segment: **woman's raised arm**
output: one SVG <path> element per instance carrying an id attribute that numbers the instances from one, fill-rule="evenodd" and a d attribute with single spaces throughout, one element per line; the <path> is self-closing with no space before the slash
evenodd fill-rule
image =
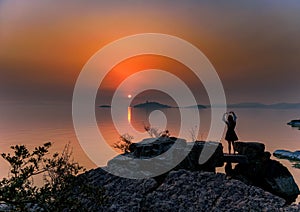
<path id="1" fill-rule="evenodd" d="M 226 118 L 227 114 L 228 113 L 224 113 L 222 120 L 226 123 L 227 123 L 227 116 Z"/>
<path id="2" fill-rule="evenodd" d="M 237 117 L 235 113 L 233 111 L 229 112 L 233 115 L 233 120 L 236 121 Z"/>

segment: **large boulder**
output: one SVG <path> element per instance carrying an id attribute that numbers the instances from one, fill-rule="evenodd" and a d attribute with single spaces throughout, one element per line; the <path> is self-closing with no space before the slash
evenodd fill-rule
<path id="1" fill-rule="evenodd" d="M 280 162 L 270 159 L 271 154 L 268 152 L 264 152 L 264 145 L 257 142 L 237 142 L 236 147 L 239 154 L 245 154 L 248 158 L 248 164 L 237 164 L 233 170 L 228 170 L 233 177 L 242 181 L 248 184 L 258 186 L 264 189 L 285 199 L 289 203 L 294 202 L 300 192 L 298 187 L 293 178 L 293 177 L 286 167 L 281 164 Z"/>
<path id="2" fill-rule="evenodd" d="M 119 155 L 114 158 L 107 163 L 107 167 L 105 167 L 106 170 L 119 176 L 125 176 L 133 179 L 147 177 L 154 177 L 165 174 L 167 172 L 173 169 L 186 157 L 188 153 L 187 144 L 184 139 L 180 139 L 173 137 L 161 137 L 159 138 L 151 138 L 145 139 L 138 143 L 135 143 L 130 146 L 130 152 Z"/>
<path id="3" fill-rule="evenodd" d="M 187 144 L 185 140 L 174 137 L 160 137 L 158 138 L 151 138 L 143 139 L 141 142 L 137 143 L 132 143 L 129 148 L 132 155 L 136 158 L 141 158 L 143 159 L 152 158 L 162 154 L 168 151 L 175 143 L 176 141 L 176 148 L 180 148 L 184 149 L 185 148 Z"/>
<path id="4" fill-rule="evenodd" d="M 266 162 L 262 164 L 263 178 L 264 182 L 266 186 L 266 190 L 270 190 L 271 191 L 275 194 L 284 198 L 289 202 L 293 202 L 296 199 L 299 194 L 299 189 L 293 178 L 293 177 L 286 167 L 281 164 L 280 162 L 273 160 L 267 160 Z"/>
<path id="5" fill-rule="evenodd" d="M 234 144 L 234 148 L 237 153 L 238 151 L 238 154 L 247 156 L 248 160 L 255 160 L 263 155 L 265 150 L 265 145 L 261 143 L 257 142 L 235 142 Z"/>
<path id="6" fill-rule="evenodd" d="M 153 138 L 145 139 L 139 143 L 135 143 L 130 146 L 130 153 L 123 154 L 116 157 L 109 161 L 106 170 L 110 171 L 120 176 L 128 176 L 134 178 L 137 176 L 142 176 L 153 177 L 157 176 L 157 173 L 164 174 L 168 171 L 175 170 L 184 169 L 192 171 L 209 171 L 214 172 L 216 168 L 224 165 L 223 158 L 223 148 L 221 142 L 209 142 L 199 141 L 187 143 L 185 140 L 173 137 L 161 137 L 159 138 Z M 201 164 L 199 162 L 200 155 L 206 156 L 206 160 Z M 161 172 L 161 170 L 166 170 L 166 172 Z M 203 152 L 204 147 L 207 149 Z M 143 159 L 141 160 L 135 160 L 137 159 Z"/>
<path id="7" fill-rule="evenodd" d="M 216 167 L 222 167 L 224 164 L 223 152 L 223 148 L 222 144 L 218 142 L 214 142 L 196 141 L 196 142 L 188 144 L 186 145 L 192 145 L 192 146 L 191 150 L 187 156 L 176 168 L 176 170 L 180 169 L 184 169 L 194 171 L 207 171 L 214 172 Z M 207 152 L 203 152 L 204 147 L 211 150 L 212 151 L 206 151 L 208 152 L 207 159 L 203 164 L 199 163 L 200 155 L 205 155 L 206 153 Z M 212 152 L 212 154 L 209 153 Z"/>

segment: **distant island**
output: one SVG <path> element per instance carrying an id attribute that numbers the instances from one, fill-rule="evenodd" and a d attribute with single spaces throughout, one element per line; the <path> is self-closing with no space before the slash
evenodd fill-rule
<path id="1" fill-rule="evenodd" d="M 137 104 L 132 107 L 135 108 L 152 108 L 150 109 L 157 108 L 174 108 L 174 107 L 167 105 L 156 102 L 152 102 L 146 101 L 145 103 Z"/>
<path id="2" fill-rule="evenodd" d="M 248 108 L 267 109 L 300 109 L 300 103 L 284 103 L 266 104 L 254 102 L 246 102 L 242 103 L 239 103 L 223 105 L 217 105 L 213 106 L 215 108 L 221 108 L 225 107 L 230 108 L 235 108 L 239 109 Z M 144 103 L 137 104 L 132 106 L 134 108 L 178 108 L 176 107 L 175 107 L 157 102 L 151 101 L 153 102 L 147 101 Z M 211 108 L 212 106 L 210 105 L 205 105 L 200 104 L 196 105 L 192 105 L 183 108 L 193 108 L 204 109 Z M 109 105 L 101 105 L 97 107 L 104 108 L 111 108 L 111 106 Z"/>
<path id="3" fill-rule="evenodd" d="M 111 106 L 109 105 L 101 105 L 97 107 L 104 108 L 111 108 Z"/>
<path id="4" fill-rule="evenodd" d="M 201 105 L 200 104 L 198 105 L 188 106 L 184 108 L 192 108 L 205 109 L 211 106 Z"/>

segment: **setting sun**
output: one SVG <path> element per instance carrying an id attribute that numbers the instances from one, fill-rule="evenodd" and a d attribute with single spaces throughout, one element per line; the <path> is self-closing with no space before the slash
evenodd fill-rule
<path id="1" fill-rule="evenodd" d="M 130 93 L 127 97 L 130 99 L 131 97 L 132 99 L 132 95 Z"/>

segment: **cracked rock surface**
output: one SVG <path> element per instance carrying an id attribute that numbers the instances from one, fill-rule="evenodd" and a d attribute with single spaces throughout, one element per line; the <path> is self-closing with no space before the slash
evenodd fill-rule
<path id="1" fill-rule="evenodd" d="M 208 172 L 193 172 L 185 170 L 171 171 L 162 182 L 158 183 L 152 178 L 140 180 L 135 180 L 117 177 L 106 172 L 100 168 L 85 173 L 86 176 L 95 186 L 104 187 L 107 198 L 107 203 L 100 208 L 94 208 L 92 202 L 87 203 L 92 211 L 300 211 L 300 205 L 285 205 L 285 200 L 261 189 L 256 187 L 247 185 L 240 181 L 228 178 L 225 174 Z"/>

